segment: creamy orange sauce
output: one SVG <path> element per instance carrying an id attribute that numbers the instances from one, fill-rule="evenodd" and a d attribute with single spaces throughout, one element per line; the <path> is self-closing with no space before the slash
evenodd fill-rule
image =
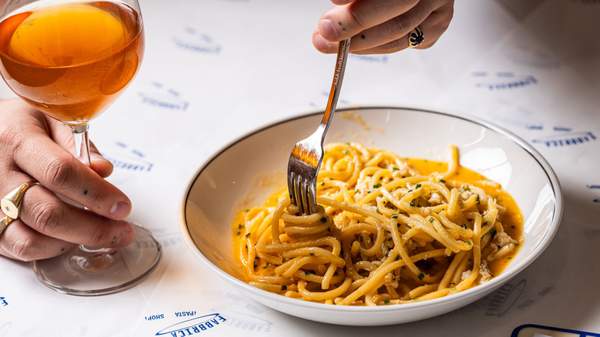
<path id="1" fill-rule="evenodd" d="M 484 176 L 470 169 L 460 166 L 457 174 L 447 179 L 448 183 L 454 181 L 467 183 L 475 185 L 481 188 L 489 195 L 496 199 L 499 205 L 503 206 L 506 210 L 500 217 L 500 221 L 503 225 L 505 232 L 514 239 L 521 243 L 523 232 L 523 217 L 520 209 L 510 194 L 502 188 L 498 188 L 488 183 L 497 184 Z M 406 158 L 408 164 L 423 175 L 427 175 L 437 172 L 446 172 L 448 168 L 448 163 L 422 159 L 410 158 Z M 520 245 L 512 253 L 503 258 L 501 258 L 489 263 L 489 268 L 494 276 L 500 274 L 518 253 Z"/>
<path id="2" fill-rule="evenodd" d="M 445 180 L 449 183 L 457 182 L 468 183 L 477 186 L 485 190 L 488 195 L 496 199 L 497 203 L 507 210 L 498 218 L 503 225 L 505 232 L 520 243 L 522 241 L 523 229 L 523 217 L 519 208 L 515 201 L 509 193 L 500 187 L 500 185 L 488 179 L 484 176 L 472 170 L 461 166 L 458 170 L 458 173 L 451 177 Z M 429 175 L 435 172 L 445 173 L 448 168 L 448 164 L 444 162 L 433 161 L 424 159 L 410 158 L 406 158 L 407 163 L 421 175 Z M 244 219 L 247 212 L 252 210 L 246 209 L 237 213 L 232 222 L 233 243 L 234 255 L 241 267 L 242 263 L 240 257 L 240 242 L 244 237 Z M 510 254 L 504 257 L 489 263 L 489 269 L 493 276 L 500 274 L 518 253 L 520 246 L 519 244 L 516 249 Z M 278 202 L 277 197 L 287 188 L 282 188 L 268 198 L 262 205 L 264 207 L 275 207 Z"/>

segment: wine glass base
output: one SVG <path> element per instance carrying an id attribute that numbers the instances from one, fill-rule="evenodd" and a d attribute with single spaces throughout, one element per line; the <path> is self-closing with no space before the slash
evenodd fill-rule
<path id="1" fill-rule="evenodd" d="M 126 247 L 115 250 L 107 250 L 96 252 L 76 247 L 62 255 L 51 259 L 35 261 L 33 267 L 36 276 L 46 286 L 61 293 L 78 296 L 97 296 L 115 293 L 131 288 L 151 273 L 158 264 L 162 253 L 160 244 L 156 241 L 148 230 L 138 226 L 134 226 L 135 238 L 133 242 Z"/>

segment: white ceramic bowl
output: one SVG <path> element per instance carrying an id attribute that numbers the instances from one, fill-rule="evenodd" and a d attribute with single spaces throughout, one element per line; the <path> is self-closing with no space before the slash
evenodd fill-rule
<path id="1" fill-rule="evenodd" d="M 261 128 L 234 141 L 212 156 L 200 169 L 190 184 L 183 202 L 183 231 L 189 245 L 199 258 L 226 281 L 260 303 L 285 313 L 315 321 L 347 325 L 385 325 L 416 321 L 445 313 L 475 301 L 499 287 L 534 261 L 549 244 L 557 231 L 562 214 L 562 200 L 558 181 L 552 169 L 540 154 L 522 140 L 510 133 L 488 123 L 472 118 L 459 117 L 436 112 L 404 108 L 373 107 L 339 110 L 328 134 L 327 142 L 356 141 L 392 151 L 406 157 L 420 157 L 436 160 L 447 160 L 449 143 L 460 146 L 462 164 L 502 184 L 513 196 L 521 208 L 525 219 L 523 246 L 514 260 L 503 273 L 486 283 L 460 293 L 437 299 L 415 303 L 374 307 L 357 307 L 326 305 L 289 298 L 250 286 L 241 279 L 241 270 L 233 258 L 231 222 L 235 213 L 251 205 L 260 205 L 268 195 L 285 184 L 285 171 L 292 144 L 310 134 L 318 124 L 320 113 L 312 113 L 284 120 Z"/>

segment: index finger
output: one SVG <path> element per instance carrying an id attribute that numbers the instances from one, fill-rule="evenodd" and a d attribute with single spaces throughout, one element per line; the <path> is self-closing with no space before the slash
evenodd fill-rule
<path id="1" fill-rule="evenodd" d="M 356 0 L 348 5 L 335 7 L 323 15 L 318 25 L 318 30 L 321 36 L 330 41 L 340 41 L 353 36 L 364 30 L 389 20 L 412 9 L 420 0 Z"/>
<path id="2" fill-rule="evenodd" d="M 55 193 L 62 195 L 98 214 L 116 220 L 124 219 L 131 212 L 131 203 L 127 196 L 113 185 L 103 179 L 96 173 L 58 145 L 45 135 L 34 133 L 22 135 L 22 139 L 14 152 L 14 161 L 21 169 L 47 188 Z"/>

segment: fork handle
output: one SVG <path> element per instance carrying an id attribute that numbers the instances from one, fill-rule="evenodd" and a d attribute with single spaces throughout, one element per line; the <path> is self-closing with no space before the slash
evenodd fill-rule
<path id="1" fill-rule="evenodd" d="M 321 121 L 321 126 L 320 128 L 322 132 L 321 139 L 321 145 L 323 142 L 327 131 L 331 122 L 333 114 L 336 108 L 339 95 L 341 90 L 350 44 L 351 39 L 345 39 L 339 43 L 337 57 L 334 74 L 331 86 L 327 104 L 324 114 Z"/>

